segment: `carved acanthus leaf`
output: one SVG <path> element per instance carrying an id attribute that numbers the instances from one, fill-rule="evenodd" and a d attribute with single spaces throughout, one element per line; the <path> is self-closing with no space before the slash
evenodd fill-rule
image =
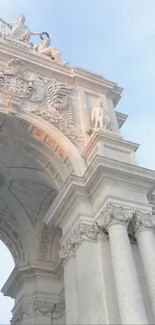
<path id="1" fill-rule="evenodd" d="M 62 246 L 62 248 L 60 252 L 60 258 L 65 262 L 67 261 L 70 256 L 74 256 L 77 248 L 83 240 L 93 240 L 91 241 L 97 240 L 98 236 L 100 235 L 104 237 L 105 238 L 107 238 L 107 234 L 100 229 L 96 223 L 91 225 L 89 224 L 80 223 L 74 230 L 72 234 L 70 236 Z"/>
<path id="2" fill-rule="evenodd" d="M 113 224 L 119 223 L 128 224 L 132 218 L 133 217 L 133 213 L 132 212 L 125 209 L 121 206 L 115 206 L 111 203 L 106 206 L 105 210 L 102 211 L 97 221 L 98 225 L 103 229 L 106 229 Z"/>
<path id="3" fill-rule="evenodd" d="M 134 234 L 139 230 L 146 229 L 155 230 L 155 216 L 154 216 L 150 213 L 145 213 L 141 211 L 135 211 L 134 216 L 132 222 L 132 230 Z"/>
<path id="4" fill-rule="evenodd" d="M 65 301 L 63 300 L 61 300 L 57 302 L 42 301 L 38 300 L 34 300 L 34 301 L 23 302 L 17 310 L 15 311 L 11 321 L 11 325 L 20 325 L 23 320 L 26 316 L 35 316 L 37 312 L 38 313 L 41 315 L 49 315 L 50 318 L 58 318 L 65 314 Z"/>

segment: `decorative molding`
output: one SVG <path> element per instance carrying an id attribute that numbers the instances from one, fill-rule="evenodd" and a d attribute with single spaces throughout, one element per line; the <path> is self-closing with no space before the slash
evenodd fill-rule
<path id="1" fill-rule="evenodd" d="M 139 231 L 151 230 L 155 230 L 155 216 L 154 216 L 150 213 L 145 213 L 141 211 L 135 211 L 131 224 L 131 227 L 133 235 L 136 235 L 136 232 Z"/>
<path id="2" fill-rule="evenodd" d="M 21 324 L 23 320 L 24 312 L 22 306 L 22 304 L 14 314 L 10 322 L 11 324 L 12 325 L 21 325 Z"/>
<path id="3" fill-rule="evenodd" d="M 12 226 L 10 222 L 9 224 L 6 220 L 6 215 L 3 213 L 5 212 L 0 211 L 0 238 L 3 242 L 8 248 L 16 264 L 18 261 L 23 262 L 25 261 L 25 255 L 23 243 L 18 233 L 17 228 L 15 231 L 15 227 Z"/>
<path id="4" fill-rule="evenodd" d="M 20 306 L 14 313 L 11 321 L 11 325 L 20 325 L 26 316 L 33 316 L 38 315 L 42 316 L 47 315 L 52 319 L 57 319 L 61 317 L 65 314 L 65 302 L 66 301 L 62 300 L 58 302 L 48 302 L 45 300 L 39 301 L 41 300 L 33 300 L 35 301 L 31 301 L 23 302 Z"/>
<path id="5" fill-rule="evenodd" d="M 67 82 L 60 82 L 55 79 L 43 78 L 38 76 L 30 71 L 28 65 L 20 59 L 12 59 L 5 65 L 4 63 L 0 68 L 0 91 L 3 109 L 6 113 L 13 114 L 21 113 L 28 114 L 34 114 L 52 124 L 59 130 L 65 134 L 71 141 L 83 141 L 83 135 L 78 125 L 74 121 L 72 100 L 74 95 L 75 98 L 74 88 L 68 85 Z"/>
<path id="6" fill-rule="evenodd" d="M 40 242 L 39 255 L 39 260 L 45 261 L 49 261 L 54 263 L 55 264 L 59 263 L 60 262 L 59 253 L 60 247 L 61 229 L 56 228 L 54 227 L 50 229 L 45 226 L 43 229 L 41 238 Z"/>
<path id="7" fill-rule="evenodd" d="M 51 156 L 51 160 L 49 154 L 48 157 L 36 147 L 26 142 L 19 136 L 7 136 L 2 134 L 1 136 L 0 134 L 0 144 L 6 144 L 14 146 L 23 149 L 21 150 L 25 150 L 39 161 L 43 166 L 52 176 L 56 181 L 57 182 L 59 187 L 61 188 L 64 183 L 64 181 L 58 169 L 58 165 L 54 164 Z M 65 168 L 66 167 L 68 175 L 70 174 L 70 173 L 73 169 L 73 167 L 67 155 L 64 151 L 57 143 L 53 138 L 48 136 L 46 133 L 39 129 L 37 134 L 39 134 L 40 135 L 39 141 L 46 144 L 52 149 L 53 153 L 58 161 L 58 163 L 63 164 Z M 36 137 L 36 131 L 36 127 L 34 133 L 34 127 L 30 123 L 27 127 L 34 137 Z M 44 134 L 44 139 L 40 137 Z M 2 182 L 2 179 L 0 179 L 0 182 Z"/>
<path id="8" fill-rule="evenodd" d="M 51 316 L 51 318 L 58 318 L 65 314 L 65 301 L 63 300 L 59 301 L 61 302 L 55 303 L 51 303 L 44 301 L 33 301 L 34 311 L 38 313 L 44 315 L 50 314 Z"/>
<path id="9" fill-rule="evenodd" d="M 51 42 L 49 34 L 46 32 L 32 32 L 29 28 L 29 27 L 25 25 L 25 17 L 23 14 L 18 16 L 15 22 L 8 23 L 1 18 L 0 17 L 0 22 L 2 22 L 1 26 L 0 27 L 0 37 L 1 41 L 5 42 L 8 44 L 16 47 L 22 49 L 29 51 L 31 53 L 34 51 L 48 59 L 52 60 L 61 65 L 64 65 L 68 63 L 61 60 L 61 55 L 60 51 L 55 48 L 51 47 L 49 47 Z M 30 42 L 32 35 L 39 36 L 42 42 L 41 44 L 34 44 Z M 10 30 L 9 34 L 8 30 Z M 7 26 L 7 31 L 6 29 Z"/>
<path id="10" fill-rule="evenodd" d="M 75 252 L 76 250 L 83 240 L 89 240 L 93 241 L 97 240 L 98 236 L 102 236 L 102 237 L 107 239 L 108 237 L 107 233 L 102 230 L 101 229 L 96 223 L 92 224 L 93 225 L 88 224 L 80 223 L 74 230 L 73 232 L 65 242 L 63 243 L 62 248 L 60 251 L 60 257 L 63 261 L 65 263 L 70 257 L 75 255 Z"/>
<path id="11" fill-rule="evenodd" d="M 60 146 L 55 139 L 50 136 L 44 131 L 40 128 L 36 126 L 33 124 L 21 119 L 17 119 L 15 127 L 19 130 L 28 132 L 35 138 L 52 149 L 53 153 L 61 160 L 63 164 L 65 164 L 67 168 L 71 170 L 72 166 L 67 154 Z M 6 143 L 6 141 L 12 145 L 23 148 L 28 151 L 28 147 L 31 155 L 35 149 L 30 146 L 29 146 L 20 139 L 17 139 L 17 136 L 9 137 L 11 136 L 7 137 L 6 135 L 1 134 L 0 137 L 0 143 Z M 4 123 L 8 125 L 12 126 L 13 122 L 13 117 L 5 116 L 4 112 L 5 119 L 4 117 L 5 122 Z"/>
<path id="12" fill-rule="evenodd" d="M 116 206 L 110 203 L 106 206 L 105 210 L 102 211 L 98 219 L 97 220 L 98 225 L 104 230 L 109 228 L 111 225 L 116 224 L 124 224 L 128 225 L 133 216 L 133 212 L 126 210 L 124 207 L 120 206 Z"/>

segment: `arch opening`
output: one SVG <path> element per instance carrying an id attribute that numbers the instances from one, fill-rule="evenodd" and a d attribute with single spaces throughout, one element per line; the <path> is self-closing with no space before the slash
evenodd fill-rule
<path id="1" fill-rule="evenodd" d="M 0 269 L 0 288 L 2 288 L 4 284 L 7 280 L 13 269 L 15 265 L 13 258 L 13 257 L 4 243 L 0 240 L 0 265 L 2 266 Z M 10 321 L 12 317 L 11 310 L 13 309 L 14 303 L 14 299 L 7 297 L 3 296 L 2 292 L 1 294 L 0 292 L 0 324 L 8 324 Z"/>

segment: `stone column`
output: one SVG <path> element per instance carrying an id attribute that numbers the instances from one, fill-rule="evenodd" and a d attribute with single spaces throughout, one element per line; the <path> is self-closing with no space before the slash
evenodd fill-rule
<path id="1" fill-rule="evenodd" d="M 102 284 L 103 278 L 101 271 L 99 259 L 101 258 L 97 241 L 98 231 L 93 225 L 85 224 L 81 222 L 62 244 L 63 248 L 62 247 L 61 257 L 63 257 L 65 263 L 64 266 L 65 293 L 66 311 L 66 324 L 86 325 L 91 324 L 95 325 L 102 324 L 107 324 L 106 319 L 106 305 L 104 297 L 105 295 Z M 69 285 L 69 277 L 71 282 Z"/>
<path id="2" fill-rule="evenodd" d="M 128 224 L 132 217 L 132 213 L 127 212 L 126 210 L 121 207 L 116 207 L 110 204 L 108 204 L 107 208 L 101 215 L 98 221 L 99 226 L 108 230 L 109 234 L 110 243 L 112 259 L 114 275 L 119 308 L 121 320 L 122 324 L 148 324 L 145 310 L 141 293 L 140 286 L 138 278 L 130 244 L 128 236 L 127 229 Z"/>
<path id="3" fill-rule="evenodd" d="M 133 232 L 137 240 L 138 246 L 143 264 L 146 280 L 148 287 L 150 298 L 152 304 L 152 308 L 155 318 L 155 236 L 154 232 L 155 228 L 155 217 L 150 214 L 144 214 L 143 212 L 137 211 L 136 210 L 135 216 L 133 220 Z"/>

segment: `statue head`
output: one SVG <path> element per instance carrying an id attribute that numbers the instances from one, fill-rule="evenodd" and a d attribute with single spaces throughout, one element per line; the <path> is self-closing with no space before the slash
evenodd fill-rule
<path id="1" fill-rule="evenodd" d="M 17 21 L 20 22 L 24 23 L 25 21 L 25 16 L 22 14 L 18 16 Z"/>
<path id="2" fill-rule="evenodd" d="M 102 103 L 100 98 L 98 98 L 96 102 L 96 106 L 98 107 L 102 107 Z"/>

